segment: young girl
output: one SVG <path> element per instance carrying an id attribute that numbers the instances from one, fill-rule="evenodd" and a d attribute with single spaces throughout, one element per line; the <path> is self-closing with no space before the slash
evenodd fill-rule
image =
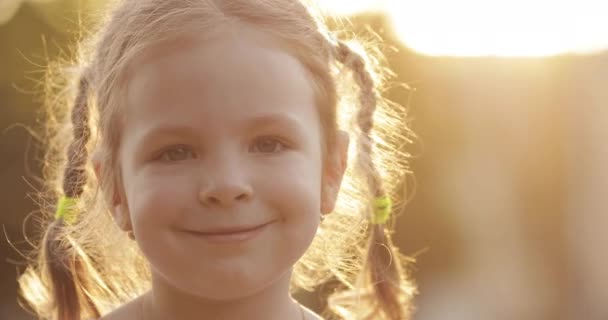
<path id="1" fill-rule="evenodd" d="M 283 320 L 322 319 L 291 297 L 299 289 L 310 290 L 333 279 L 325 318 L 407 320 L 414 288 L 404 274 L 405 259 L 390 242 L 391 199 L 397 197 L 407 167 L 406 154 L 399 150 L 411 136 L 404 122 L 405 110 L 382 100 L 377 89 L 384 78 L 377 73 L 378 61 L 356 52 L 330 34 L 310 7 L 297 0 L 147 0 L 120 2 L 88 47 L 90 54 L 82 59 L 76 98 L 65 126 L 58 119 L 65 103 L 52 110 L 49 127 L 53 137 L 46 168 L 53 215 L 46 227 L 37 261 L 20 277 L 21 293 L 34 312 L 43 319 L 215 319 Z"/>

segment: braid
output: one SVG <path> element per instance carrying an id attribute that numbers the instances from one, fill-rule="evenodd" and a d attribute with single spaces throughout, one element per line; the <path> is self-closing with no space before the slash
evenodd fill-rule
<path id="1" fill-rule="evenodd" d="M 85 258 L 82 250 L 74 250 L 75 243 L 66 238 L 64 227 L 66 223 L 63 218 L 58 218 L 50 224 L 45 234 L 43 242 L 43 257 L 53 296 L 58 300 L 54 301 L 55 317 L 62 320 L 77 320 L 81 318 L 81 304 L 80 299 L 85 298 L 84 304 L 92 316 L 99 317 L 99 312 L 82 287 L 86 286 L 85 273 Z M 85 165 L 87 161 L 88 154 L 86 146 L 90 137 L 89 118 L 89 110 L 87 102 L 87 96 L 89 83 L 86 72 L 80 79 L 75 103 L 71 113 L 71 119 L 73 126 L 73 139 L 67 150 L 67 164 L 64 172 L 63 185 L 64 196 L 74 199 L 78 199 L 83 192 L 86 181 Z"/>
<path id="2" fill-rule="evenodd" d="M 368 280 L 377 302 L 369 316 L 370 319 L 377 319 L 378 313 L 383 314 L 382 319 L 399 320 L 407 319 L 408 310 L 405 304 L 407 292 L 403 288 L 404 277 L 398 258 L 399 254 L 386 231 L 384 224 L 372 223 L 367 253 L 367 265 L 361 276 Z M 359 87 L 359 99 L 360 107 L 357 113 L 357 123 L 361 131 L 358 141 L 359 150 L 357 160 L 360 167 L 365 171 L 369 189 L 375 199 L 385 195 L 381 177 L 372 160 L 372 144 L 371 131 L 373 127 L 373 116 L 377 106 L 376 87 L 371 75 L 366 69 L 365 63 L 362 57 L 353 51 L 343 41 L 337 41 L 335 50 L 336 60 L 351 71 L 353 79 Z"/>
<path id="3" fill-rule="evenodd" d="M 74 108 L 72 109 L 71 118 L 73 126 L 73 133 L 74 139 L 69 146 L 67 152 L 68 163 L 64 172 L 63 190 L 66 197 L 77 198 L 82 194 L 85 182 L 85 171 L 84 167 L 88 157 L 88 153 L 86 146 L 90 136 L 90 129 L 88 124 L 89 118 L 89 110 L 87 102 L 88 80 L 84 75 L 80 80 L 79 86 Z"/>
<path id="4" fill-rule="evenodd" d="M 374 82 L 369 73 L 365 69 L 365 65 L 362 57 L 350 49 L 345 43 L 340 41 L 337 50 L 337 60 L 352 71 L 352 75 L 360 90 L 359 94 L 360 108 L 357 114 L 357 122 L 361 131 L 361 135 L 358 140 L 360 153 L 359 154 L 358 161 L 370 172 L 368 184 L 375 198 L 384 195 L 382 184 L 379 173 L 373 164 L 370 156 L 372 153 L 372 140 L 370 135 L 373 128 L 373 115 L 376 109 L 377 101 Z"/>

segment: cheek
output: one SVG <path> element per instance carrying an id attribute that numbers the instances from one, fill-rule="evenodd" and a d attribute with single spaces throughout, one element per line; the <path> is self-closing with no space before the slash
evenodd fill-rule
<path id="1" fill-rule="evenodd" d="M 271 241 L 266 245 L 273 253 L 265 259 L 271 261 L 280 261 L 275 265 L 293 265 L 302 257 L 312 242 L 317 232 L 320 220 L 320 169 L 318 164 L 310 158 L 303 159 L 292 159 L 288 162 L 259 170 L 256 174 L 256 188 L 258 200 L 264 203 L 269 212 L 273 212 L 281 222 Z"/>
<path id="2" fill-rule="evenodd" d="M 280 212 L 287 221 L 295 221 L 296 224 L 317 219 L 320 212 L 320 189 L 321 171 L 319 161 L 316 161 L 311 157 L 294 156 L 286 160 L 283 164 L 275 166 L 269 167 L 265 170 L 260 170 L 260 174 L 257 175 L 260 187 L 258 189 L 258 196 L 262 197 L 270 206 L 278 207 Z"/>
<path id="3" fill-rule="evenodd" d="M 145 231 L 141 229 L 156 229 L 172 225 L 179 220 L 180 213 L 185 212 L 192 203 L 196 193 L 196 182 L 192 174 L 186 174 L 184 170 L 168 170 L 162 171 L 142 170 L 136 175 L 132 176 L 132 182 L 129 186 L 127 193 L 129 208 L 135 229 L 140 229 L 139 231 Z"/>

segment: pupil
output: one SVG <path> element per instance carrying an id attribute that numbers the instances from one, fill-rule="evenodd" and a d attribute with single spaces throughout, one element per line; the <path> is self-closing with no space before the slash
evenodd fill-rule
<path id="1" fill-rule="evenodd" d="M 185 150 L 182 148 L 178 148 L 173 151 L 172 156 L 173 159 L 183 159 L 185 154 Z"/>
<path id="2" fill-rule="evenodd" d="M 264 139 L 262 143 L 262 149 L 263 151 L 270 152 L 274 150 L 273 145 L 274 147 L 274 141 L 273 141 L 269 139 Z"/>

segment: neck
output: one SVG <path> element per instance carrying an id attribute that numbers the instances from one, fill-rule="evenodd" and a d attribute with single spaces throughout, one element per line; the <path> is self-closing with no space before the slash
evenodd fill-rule
<path id="1" fill-rule="evenodd" d="M 152 282 L 152 290 L 145 295 L 142 300 L 142 320 L 170 319 L 191 320 L 205 320 L 209 319 L 226 320 L 248 319 L 253 320 L 302 320 L 302 315 L 300 306 L 289 294 L 290 271 L 274 283 L 253 295 L 231 300 L 224 300 L 220 301 L 194 295 L 181 291 L 167 283 L 163 278 L 153 273 Z"/>

